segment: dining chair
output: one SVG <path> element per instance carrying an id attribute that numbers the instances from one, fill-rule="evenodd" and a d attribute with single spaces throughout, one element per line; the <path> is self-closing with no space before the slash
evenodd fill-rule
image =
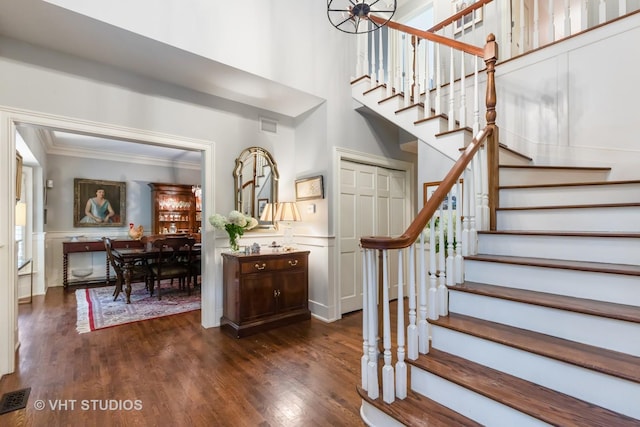
<path id="1" fill-rule="evenodd" d="M 163 280 L 174 279 L 178 279 L 180 289 L 186 288 L 190 295 L 191 289 L 193 254 L 193 248 L 196 240 L 192 237 L 182 237 L 180 236 L 154 240 L 152 244 L 157 253 L 154 259 L 148 266 L 149 271 L 151 275 L 151 282 L 150 291 L 152 296 L 157 286 L 158 299 L 161 300 L 161 284 Z"/>
<path id="2" fill-rule="evenodd" d="M 122 290 L 123 285 L 125 282 L 124 278 L 123 261 L 113 250 L 112 238 L 104 237 L 102 239 L 104 243 L 108 260 L 116 275 L 116 281 L 113 294 L 114 298 L 114 301 Z M 134 265 L 131 271 L 131 283 L 138 282 L 145 282 L 145 287 L 149 289 L 149 281 L 148 270 L 145 264 L 138 263 Z"/>

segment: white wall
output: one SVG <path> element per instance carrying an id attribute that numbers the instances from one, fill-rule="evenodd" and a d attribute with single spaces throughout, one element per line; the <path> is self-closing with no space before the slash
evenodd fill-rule
<path id="1" fill-rule="evenodd" d="M 580 37 L 572 38 L 519 59 L 498 65 L 496 71 L 497 105 L 497 122 L 500 127 L 500 141 L 533 157 L 538 164 L 560 164 L 594 166 L 613 166 L 610 179 L 638 179 L 637 165 L 640 160 L 640 146 L 633 130 L 637 117 L 636 100 L 640 98 L 640 87 L 636 84 L 634 71 L 640 64 L 640 51 L 634 47 L 640 36 L 640 13 L 614 24 L 593 30 Z"/>

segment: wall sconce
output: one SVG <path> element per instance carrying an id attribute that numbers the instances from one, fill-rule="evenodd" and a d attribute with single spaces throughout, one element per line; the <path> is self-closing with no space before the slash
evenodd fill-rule
<path id="1" fill-rule="evenodd" d="M 277 207 L 275 215 L 275 221 L 280 222 L 284 222 L 288 224 L 284 229 L 284 240 L 283 242 L 285 246 L 290 246 L 293 242 L 293 231 L 290 222 L 295 221 L 301 221 L 301 217 L 299 211 L 295 202 L 283 202 L 277 204 Z"/>

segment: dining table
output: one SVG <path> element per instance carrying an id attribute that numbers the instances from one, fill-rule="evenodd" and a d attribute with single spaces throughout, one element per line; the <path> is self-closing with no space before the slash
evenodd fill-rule
<path id="1" fill-rule="evenodd" d="M 116 288 L 114 294 L 114 301 L 123 290 L 123 284 L 127 304 L 131 303 L 130 297 L 132 289 L 131 284 L 132 271 L 135 265 L 141 262 L 147 263 L 150 260 L 155 259 L 158 255 L 159 249 L 151 245 L 147 245 L 141 248 L 122 248 L 113 250 L 114 254 L 121 259 L 124 280 L 124 284 L 120 282 L 116 282 Z M 201 244 L 196 242 L 191 251 L 192 258 L 200 257 L 201 252 Z M 187 254 L 187 249 L 183 251 Z"/>

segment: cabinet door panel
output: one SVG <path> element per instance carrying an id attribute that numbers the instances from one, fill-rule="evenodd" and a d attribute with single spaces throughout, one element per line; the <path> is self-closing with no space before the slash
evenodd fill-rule
<path id="1" fill-rule="evenodd" d="M 270 274 L 263 275 L 255 274 L 245 276 L 241 279 L 239 300 L 240 322 L 252 321 L 261 317 L 271 316 L 276 313 L 276 300 L 274 296 L 274 290 L 272 278 Z"/>
<path id="2" fill-rule="evenodd" d="M 307 277 L 306 270 L 295 270 L 291 271 L 284 271 L 279 277 L 278 283 L 274 286 L 280 291 L 278 295 L 278 311 L 281 313 L 294 310 L 307 308 L 308 301 L 307 288 Z"/>

